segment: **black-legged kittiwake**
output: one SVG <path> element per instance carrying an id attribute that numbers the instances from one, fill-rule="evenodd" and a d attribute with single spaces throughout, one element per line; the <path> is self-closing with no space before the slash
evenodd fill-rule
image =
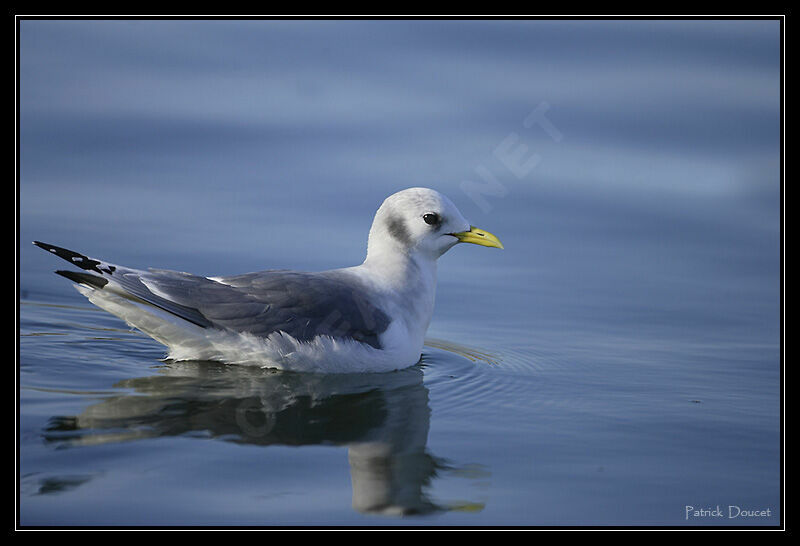
<path id="1" fill-rule="evenodd" d="M 208 360 L 300 371 L 331 372 L 374 372 L 395 370 L 416 364 L 420 359 L 426 332 L 433 314 L 438 258 L 459 242 L 504 248 L 496 236 L 470 225 L 449 198 L 429 188 L 410 188 L 389 196 L 377 210 L 369 233 L 366 260 L 359 266 L 316 272 L 272 270 L 230 276 L 208 277 L 161 269 L 138 270 L 116 265 L 39 241 L 33 243 L 85 270 L 55 272 L 77 283 L 76 288 L 94 304 L 111 313 L 168 347 L 170 360 Z"/>

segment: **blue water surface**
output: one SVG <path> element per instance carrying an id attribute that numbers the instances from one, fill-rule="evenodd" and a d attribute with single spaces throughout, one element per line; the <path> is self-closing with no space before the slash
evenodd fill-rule
<path id="1" fill-rule="evenodd" d="M 282 21 L 250 20 L 26 20 L 19 24 L 19 521 L 20 525 L 419 526 L 778 525 L 781 517 L 781 283 L 780 24 L 778 20 Z M 51 271 L 70 266 L 29 243 L 38 239 L 133 267 L 160 267 L 213 276 L 273 268 L 319 270 L 361 263 L 372 215 L 386 195 L 411 186 L 430 186 L 448 195 L 471 222 L 500 236 L 506 251 L 460 244 L 440 260 L 436 309 L 422 362 L 399 373 L 329 377 L 196 362 L 163 362 L 164 347 L 94 307 Z"/>

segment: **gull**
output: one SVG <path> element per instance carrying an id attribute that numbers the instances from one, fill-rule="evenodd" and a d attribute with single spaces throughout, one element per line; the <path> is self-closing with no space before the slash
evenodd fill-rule
<path id="1" fill-rule="evenodd" d="M 94 304 L 168 347 L 168 360 L 207 360 L 303 372 L 338 373 L 387 372 L 415 365 L 420 360 L 425 337 L 434 309 L 438 258 L 459 242 L 503 249 L 503 245 L 495 235 L 471 225 L 447 197 L 429 188 L 409 188 L 387 197 L 376 212 L 368 237 L 366 258 L 361 265 L 318 272 L 271 270 L 228 276 L 209 277 L 162 269 L 138 270 L 114 264 L 36 240 L 34 244 L 72 263 L 84 271 L 55 271 L 75 283 L 76 289 Z"/>

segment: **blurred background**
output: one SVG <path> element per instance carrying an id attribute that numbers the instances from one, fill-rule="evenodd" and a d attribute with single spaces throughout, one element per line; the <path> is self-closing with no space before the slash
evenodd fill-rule
<path id="1" fill-rule="evenodd" d="M 19 199 L 21 290 L 64 294 L 63 281 L 52 274 L 52 258 L 29 244 L 35 238 L 136 267 L 165 267 L 205 274 L 227 274 L 270 268 L 324 269 L 361 263 L 372 215 L 386 195 L 410 186 L 429 186 L 449 195 L 470 221 L 499 235 L 508 251 L 493 254 L 460 247 L 441 261 L 441 286 L 489 276 L 528 294 L 541 307 L 554 297 L 547 321 L 558 320 L 576 305 L 581 313 L 623 313 L 627 303 L 650 299 L 668 316 L 698 305 L 728 325 L 747 319 L 741 334 L 751 335 L 753 322 L 777 340 L 780 208 L 779 21 L 30 21 L 20 22 L 20 172 Z"/>

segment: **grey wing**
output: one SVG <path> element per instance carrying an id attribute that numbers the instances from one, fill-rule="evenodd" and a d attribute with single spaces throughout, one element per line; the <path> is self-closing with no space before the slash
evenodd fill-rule
<path id="1" fill-rule="evenodd" d="M 306 341 L 320 335 L 355 339 L 380 349 L 379 335 L 389 326 L 390 319 L 382 310 L 370 302 L 357 280 L 324 273 L 307 273 L 287 271 L 266 271 L 242 275 L 218 278 L 217 284 L 236 291 L 237 301 L 226 299 L 212 300 L 205 298 L 197 307 L 203 315 L 215 324 L 234 330 L 265 336 L 277 331 L 285 332 L 299 340 Z"/>
<path id="2" fill-rule="evenodd" d="M 306 273 L 287 271 L 269 271 L 212 279 L 191 274 L 167 270 L 136 270 L 104 262 L 64 248 L 36 241 L 36 245 L 55 254 L 88 272 L 56 271 L 60 275 L 98 290 L 113 290 L 129 298 L 145 302 L 202 327 L 216 327 L 263 336 L 282 331 L 302 341 L 308 341 L 319 335 L 351 338 L 380 349 L 379 335 L 389 326 L 390 319 L 384 312 L 369 301 L 356 279 L 343 277 L 334 273 Z"/>

